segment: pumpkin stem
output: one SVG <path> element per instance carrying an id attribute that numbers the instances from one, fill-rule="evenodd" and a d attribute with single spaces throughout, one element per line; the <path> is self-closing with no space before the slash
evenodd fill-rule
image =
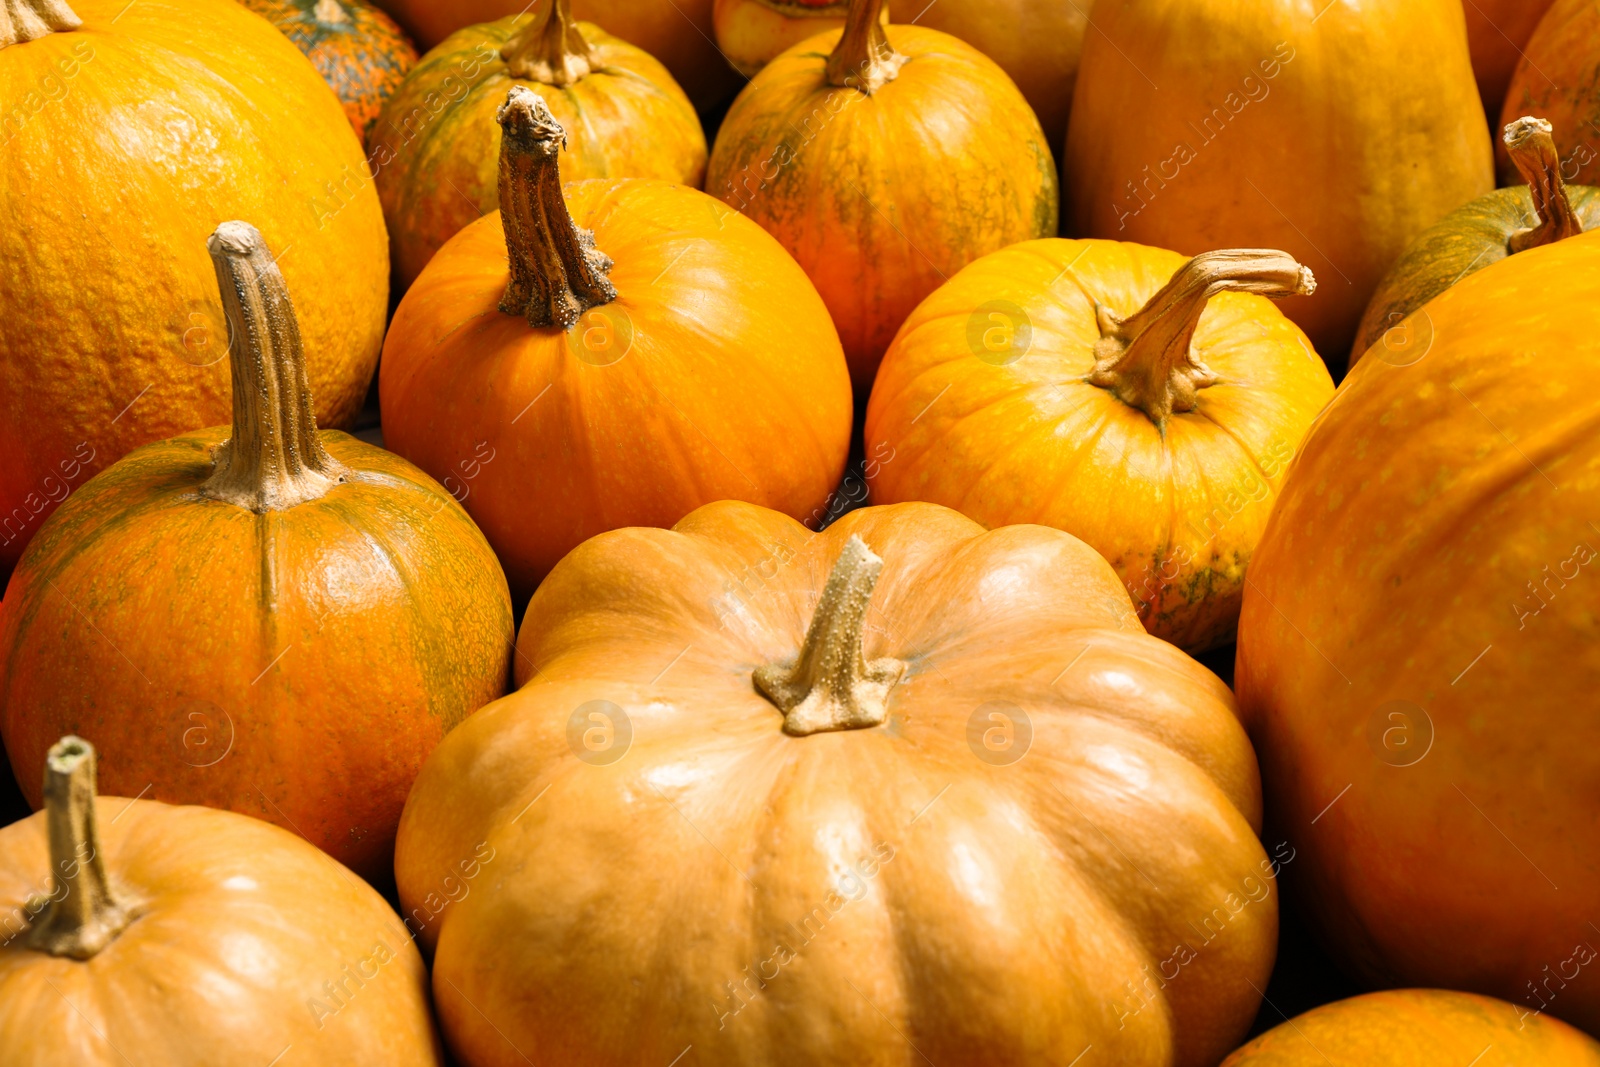
<path id="1" fill-rule="evenodd" d="M 870 96 L 883 86 L 896 78 L 908 58 L 895 50 L 889 40 L 882 21 L 884 0 L 852 0 L 842 37 L 826 64 L 827 83 L 832 86 L 854 88 Z"/>
<path id="2" fill-rule="evenodd" d="M 1511 158 L 1527 184 L 1539 222 L 1536 226 L 1518 231 L 1509 238 L 1508 247 L 1513 254 L 1575 236 L 1583 232 L 1583 227 L 1568 198 L 1560 171 L 1561 161 L 1552 136 L 1552 125 L 1547 120 L 1525 116 L 1504 127 L 1503 139 Z"/>
<path id="3" fill-rule="evenodd" d="M 0 5 L 0 48 L 41 38 L 53 32 L 74 30 L 82 25 L 81 19 L 75 14 L 64 0 L 4 0 Z"/>
<path id="4" fill-rule="evenodd" d="M 498 310 L 526 317 L 531 326 L 568 328 L 576 324 L 584 311 L 616 299 L 617 293 L 607 275 L 613 261 L 595 246 L 593 232 L 579 229 L 572 220 L 564 200 L 558 170 L 558 153 L 566 144 L 564 131 L 536 91 L 513 85 L 497 116 L 503 131 L 500 156 L 499 195 L 511 276 Z"/>
<path id="5" fill-rule="evenodd" d="M 96 755 L 91 743 L 70 735 L 61 739 L 48 753 L 44 786 L 54 892 L 40 907 L 26 938 L 27 948 L 84 961 L 93 956 L 115 938 L 134 916 L 113 897 L 103 863 L 96 828 Z"/>
<path id="6" fill-rule="evenodd" d="M 1312 272 L 1285 253 L 1277 250 L 1233 249 L 1208 252 L 1192 259 L 1136 313 L 1122 320 L 1103 306 L 1096 305 L 1101 337 L 1094 349 L 1096 364 L 1088 379 L 1144 413 L 1159 426 L 1171 413 L 1194 410 L 1198 390 L 1215 384 L 1218 378 L 1195 357 L 1190 347 L 1200 318 L 1211 296 L 1226 290 L 1249 292 L 1267 296 L 1309 295 L 1317 287 Z"/>
<path id="7" fill-rule="evenodd" d="M 313 18 L 316 22 L 326 25 L 345 25 L 351 22 L 349 15 L 344 8 L 340 0 L 317 0 L 313 12 Z"/>
<path id="8" fill-rule="evenodd" d="M 598 68 L 599 63 L 571 15 L 570 0 L 544 0 L 542 12 L 534 16 L 528 26 L 505 44 L 500 53 L 513 77 L 531 80 L 558 87 L 563 87 L 576 83 Z"/>
<path id="9" fill-rule="evenodd" d="M 862 654 L 866 611 L 884 562 L 857 536 L 850 537 L 827 580 L 797 660 L 791 665 L 772 663 L 757 668 L 753 676 L 755 687 L 785 714 L 784 731 L 795 736 L 880 725 L 887 720 L 887 694 L 905 670 L 904 662 L 889 657 L 866 662 Z"/>
<path id="10" fill-rule="evenodd" d="M 201 488 L 200 494 L 260 513 L 291 508 L 322 496 L 345 477 L 345 469 L 326 452 L 319 438 L 297 320 L 283 277 L 260 232 L 247 222 L 222 222 L 208 240 L 229 328 L 233 406 L 232 436 L 214 450 L 214 472 Z"/>

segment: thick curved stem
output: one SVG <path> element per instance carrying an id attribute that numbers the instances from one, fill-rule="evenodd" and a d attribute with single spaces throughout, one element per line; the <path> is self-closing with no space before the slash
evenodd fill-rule
<path id="1" fill-rule="evenodd" d="M 866 611 L 884 562 L 857 536 L 850 537 L 830 573 L 797 660 L 792 665 L 769 664 L 758 667 L 753 676 L 755 687 L 785 714 L 784 731 L 799 737 L 814 733 L 877 726 L 887 721 L 887 694 L 906 669 L 904 662 L 889 657 L 866 662 L 862 654 Z"/>
<path id="2" fill-rule="evenodd" d="M 908 58 L 895 50 L 889 41 L 883 23 L 884 0 L 852 0 L 846 25 L 841 39 L 826 63 L 827 82 L 832 86 L 854 88 L 870 96 L 896 77 Z"/>
<path id="3" fill-rule="evenodd" d="M 96 762 L 94 747 L 79 737 L 67 736 L 50 749 L 47 760 L 44 791 L 54 892 L 36 915 L 26 938 L 29 949 L 82 960 L 92 957 L 119 934 L 133 917 L 112 895 L 98 842 L 95 812 Z"/>
<path id="4" fill-rule="evenodd" d="M 16 44 L 33 41 L 54 32 L 70 31 L 82 26 L 81 20 L 64 0 L 4 0 L 0 7 L 0 49 Z"/>
<path id="5" fill-rule="evenodd" d="M 1552 136 L 1552 125 L 1546 120 L 1526 116 L 1504 127 L 1503 139 L 1512 160 L 1529 188 L 1538 224 L 1513 234 L 1508 242 L 1509 251 L 1513 254 L 1575 236 L 1583 232 L 1583 227 L 1568 198 L 1560 171 L 1561 161 Z"/>
<path id="6" fill-rule="evenodd" d="M 201 487 L 201 494 L 259 513 L 290 508 L 322 496 L 345 478 L 345 469 L 328 455 L 318 436 L 300 334 L 285 282 L 259 230 L 244 221 L 222 222 L 208 240 L 229 328 L 233 403 L 232 436 L 215 450 L 213 475 Z"/>
<path id="7" fill-rule="evenodd" d="M 1144 413 L 1159 426 L 1173 413 L 1194 410 L 1198 390 L 1217 383 L 1215 375 L 1194 357 L 1191 349 L 1194 332 L 1210 298 L 1221 291 L 1241 291 L 1272 297 L 1311 294 L 1317 285 L 1311 271 L 1285 253 L 1277 250 L 1235 249 L 1209 252 L 1193 258 L 1137 312 L 1123 320 L 1097 304 L 1101 340 L 1095 346 L 1096 364 L 1088 379 Z"/>
<path id="8" fill-rule="evenodd" d="M 558 169 L 558 156 L 565 143 L 565 132 L 537 93 L 522 86 L 513 86 L 498 113 L 502 134 L 499 177 L 499 195 L 511 277 L 498 309 L 505 313 L 525 316 L 531 326 L 568 328 L 576 324 L 584 311 L 616 299 L 618 293 L 606 274 L 613 265 L 609 257 L 595 247 L 593 232 L 579 229 L 572 220 L 564 199 Z"/>
<path id="9" fill-rule="evenodd" d="M 504 45 L 500 53 L 513 77 L 531 80 L 554 86 L 564 87 L 578 82 L 598 67 L 598 61 L 571 15 L 570 0 L 542 0 L 540 11 L 525 28 Z"/>

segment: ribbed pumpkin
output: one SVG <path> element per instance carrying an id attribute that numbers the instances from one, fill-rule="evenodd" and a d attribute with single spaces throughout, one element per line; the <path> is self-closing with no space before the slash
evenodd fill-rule
<path id="1" fill-rule="evenodd" d="M 1492 117 L 1500 114 L 1514 72 L 1541 18 L 1551 5 L 1552 0 L 1470 0 L 1464 4 L 1471 59 L 1485 111 Z"/>
<path id="2" fill-rule="evenodd" d="M 246 6 L 270 20 L 306 54 L 338 96 L 358 137 L 363 137 L 383 104 L 418 60 L 416 49 L 390 17 L 363 0 L 241 0 Z"/>
<path id="3" fill-rule="evenodd" d="M 1585 0 L 1556 0 L 1539 22 L 1519 61 L 1501 109 L 1501 123 L 1507 123 L 1519 116 L 1529 115 L 1549 120 L 1555 129 L 1555 142 L 1562 161 L 1562 178 L 1587 185 L 1600 184 L 1600 98 L 1594 91 L 1597 52 L 1600 48 L 1600 9 Z M 1509 185 L 1518 181 L 1518 172 L 1503 145 L 1497 156 L 1500 184 Z"/>
<path id="4" fill-rule="evenodd" d="M 671 530 L 625 529 L 591 539 L 561 562 L 532 599 L 519 636 L 518 691 L 469 718 L 431 756 L 406 807 L 395 865 L 404 914 L 432 951 L 435 1000 L 451 1047 L 473 1065 L 558 1062 L 600 1067 L 669 1062 L 691 1045 L 698 1065 L 938 1064 L 942 1067 L 1060 1067 L 1092 1047 L 1099 1061 L 1130 1067 L 1214 1065 L 1248 1027 L 1274 955 L 1277 913 L 1272 864 L 1259 844 L 1255 762 L 1222 683 L 1176 649 L 1143 633 L 1111 568 L 1075 537 L 1041 527 L 984 528 L 947 509 L 923 503 L 855 510 L 816 536 L 785 515 L 725 501 L 696 511 Z M 440 879 L 486 847 L 496 867 L 447 904 Z"/>
<path id="5" fill-rule="evenodd" d="M 1373 993 L 1318 1007 L 1263 1034 L 1224 1061 L 1224 1067 L 1446 1067 L 1600 1067 L 1600 1044 L 1564 1023 L 1495 999 L 1452 991 L 1411 989 Z"/>
<path id="6" fill-rule="evenodd" d="M 435 1067 L 442 1059 L 429 1011 L 426 969 L 404 926 L 374 889 L 294 835 L 251 818 L 203 807 L 177 807 L 150 800 L 96 797 L 96 752 L 82 738 L 66 737 L 50 750 L 44 773 L 45 811 L 0 832 L 0 1059 L 9 1067 L 127 1067 L 130 1063 L 173 1067 L 261 1067 L 268 1064 L 304 1064 L 313 1067 Z"/>
<path id="7" fill-rule="evenodd" d="M 380 371 L 385 443 L 435 476 L 463 482 L 463 503 L 489 537 L 519 595 L 526 595 L 562 556 L 589 536 L 623 525 L 671 525 L 699 505 L 724 498 L 749 499 L 799 517 L 820 509 L 839 480 L 847 456 L 852 410 L 848 371 L 827 311 L 803 272 L 762 229 L 701 192 L 661 182 L 603 179 L 560 186 L 556 160 L 566 137 L 538 94 L 514 85 L 501 112 L 501 211 L 469 225 L 439 252 L 397 308 Z"/>
<path id="8" fill-rule="evenodd" d="M 1512 254 L 1567 238 L 1600 223 L 1600 189 L 1590 186 L 1566 186 L 1561 177 L 1562 164 L 1553 140 L 1551 124 L 1537 118 L 1522 118 L 1506 126 L 1503 140 L 1526 184 L 1495 191 L 1456 210 L 1421 235 L 1384 277 L 1368 306 L 1350 356 L 1352 365 L 1375 344 L 1384 343 L 1378 358 L 1406 364 L 1422 357 L 1433 336 L 1426 318 L 1418 318 L 1409 328 L 1402 325 L 1412 313 L 1462 278 Z"/>
<path id="9" fill-rule="evenodd" d="M 849 0 L 715 0 L 714 19 L 718 48 L 733 66 L 746 76 L 753 75 L 774 58 L 794 45 L 825 31 L 843 29 L 849 9 Z M 881 17 L 886 24 L 890 15 L 886 8 Z"/>
<path id="10" fill-rule="evenodd" d="M 1112 563 L 1148 631 L 1193 652 L 1231 642 L 1249 561 L 1293 455 L 1312 420 L 1333 393 L 1332 380 L 1300 330 L 1261 296 L 1304 295 L 1315 288 L 1310 272 L 1283 253 L 1253 250 L 1215 252 L 1194 258 L 1132 244 L 1051 239 L 1017 245 L 971 264 L 916 309 L 885 357 L 867 412 L 865 434 L 874 502 L 926 500 L 957 509 L 989 527 L 1028 522 L 1054 526 L 1082 538 Z"/>
<path id="11" fill-rule="evenodd" d="M 310 375 L 325 423 L 347 425 L 360 409 L 378 355 L 387 311 L 387 242 L 377 198 L 365 176 L 363 156 L 336 99 L 292 43 L 232 0 L 73 0 L 73 12 L 59 0 L 13 0 L 0 34 L 0 140 L 0 263 L 0 529 L 0 576 L 9 570 L 50 512 L 97 471 L 139 445 L 223 421 L 229 410 L 226 326 L 204 240 L 221 219 L 254 218 L 286 257 L 286 275 L 304 295 L 300 310 Z"/>
<path id="12" fill-rule="evenodd" d="M 1086 36 L 1065 156 L 1074 234 L 1131 241 L 1190 252 L 1229 247 L 1279 247 L 1313 268 L 1324 283 L 1314 297 L 1286 309 L 1332 366 L 1342 366 L 1368 301 L 1384 273 L 1419 234 L 1451 210 L 1492 190 L 1491 148 L 1469 61 L 1461 0 L 1409 0 L 1372 4 L 1294 0 L 1120 0 L 1095 6 L 1095 32 Z"/>
<path id="13" fill-rule="evenodd" d="M 1548 1011 L 1590 1030 L 1600 1025 L 1600 967 L 1574 963 L 1575 945 L 1600 944 L 1600 827 L 1593 799 L 1600 794 L 1600 720 L 1590 713 L 1600 676 L 1596 605 L 1600 565 L 1600 346 L 1589 309 L 1600 305 L 1600 234 L 1589 233 L 1520 253 L 1462 280 L 1426 306 L 1434 340 L 1423 358 L 1402 367 L 1369 355 L 1354 369 L 1303 445 L 1251 564 L 1240 624 L 1235 685 L 1262 762 L 1270 812 L 1299 852 L 1291 872 L 1328 948 L 1344 966 L 1370 983 L 1468 989 Z"/>
<path id="14" fill-rule="evenodd" d="M 70 731 L 120 754 L 106 781 L 111 792 L 244 811 L 293 830 L 369 878 L 386 877 L 400 808 L 423 758 L 453 724 L 505 691 L 512 625 L 508 589 L 490 549 L 461 508 L 433 481 L 400 458 L 336 431 L 316 431 L 294 308 L 258 230 L 237 221 L 220 226 L 209 242 L 233 337 L 234 423 L 142 448 L 102 473 L 66 502 L 34 540 L 12 579 L 0 632 L 0 730 L 19 781 L 37 806 L 39 772 L 52 741 Z"/>
<path id="15" fill-rule="evenodd" d="M 699 187 L 703 180 L 708 147 L 699 120 L 687 97 L 657 60 L 591 24 L 573 23 L 568 0 L 551 0 L 532 19 L 512 17 L 460 30 L 431 51 L 390 101 L 369 136 L 369 149 L 392 242 L 397 284 L 408 287 L 446 240 L 496 207 L 500 132 L 493 118 L 511 85 L 522 85 L 540 94 L 569 137 L 561 169 L 563 181 L 597 178 L 655 178 Z"/>
<path id="16" fill-rule="evenodd" d="M 922 299 L 968 262 L 1013 243 L 1056 234 L 1058 204 L 1055 165 L 1039 122 L 1004 72 L 970 46 L 946 34 L 916 26 L 881 26 L 882 0 L 853 0 L 847 30 L 819 36 L 792 48 L 762 70 L 734 103 L 718 133 L 707 177 L 707 190 L 768 229 L 795 257 L 819 289 L 841 335 L 857 392 L 865 398 L 879 361 L 900 325 Z"/>

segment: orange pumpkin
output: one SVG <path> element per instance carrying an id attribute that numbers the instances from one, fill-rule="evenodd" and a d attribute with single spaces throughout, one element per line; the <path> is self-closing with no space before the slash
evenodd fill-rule
<path id="1" fill-rule="evenodd" d="M 1094 30 L 1085 40 L 1065 156 L 1073 233 L 1196 252 L 1219 247 L 1283 248 L 1325 281 L 1315 296 L 1286 309 L 1329 363 L 1341 368 L 1369 299 L 1386 271 L 1418 235 L 1448 212 L 1493 189 L 1491 148 L 1471 70 L 1461 0 L 1408 0 L 1371 4 L 1285 0 L 1124 0 L 1095 7 Z"/>
<path id="2" fill-rule="evenodd" d="M 423 758 L 454 723 L 504 691 L 513 625 L 507 588 L 489 547 L 457 504 L 433 481 L 398 457 L 338 432 L 316 430 L 295 314 L 282 278 L 258 231 L 245 223 L 224 223 L 209 242 L 233 338 L 235 423 L 142 448 L 101 474 L 65 503 L 35 539 L 13 577 L 0 632 L 0 731 L 19 779 L 37 807 L 39 772 L 53 739 L 72 731 L 122 754 L 107 778 L 112 792 L 244 811 L 293 830 L 369 878 L 386 877 L 400 808 Z"/>
<path id="3" fill-rule="evenodd" d="M 1055 165 L 1039 122 L 1004 72 L 974 49 L 948 35 L 916 26 L 881 26 L 882 0 L 854 0 L 845 32 L 818 36 L 789 50 L 763 69 L 734 103 L 717 136 L 707 176 L 707 190 L 767 228 L 795 257 L 817 286 L 840 332 L 858 393 L 866 396 L 879 361 L 906 316 L 947 277 L 978 257 L 1019 241 L 1056 234 L 1058 205 Z"/>
<path id="4" fill-rule="evenodd" d="M 1592 186 L 1565 186 L 1550 123 L 1529 116 L 1506 125 L 1503 140 L 1526 184 L 1495 191 L 1455 210 L 1420 236 L 1385 275 L 1364 314 L 1350 358 L 1352 365 L 1381 340 L 1386 360 L 1406 363 L 1432 339 L 1424 318 L 1415 332 L 1401 325 L 1415 311 L 1463 277 L 1518 252 L 1566 238 L 1600 224 L 1600 190 Z"/>
<path id="5" fill-rule="evenodd" d="M 915 310 L 886 356 L 867 411 L 865 435 L 873 500 L 884 503 L 923 499 L 952 507 L 989 526 L 1038 522 L 1080 536 L 1112 563 L 1150 632 L 1193 652 L 1232 641 L 1249 561 L 1298 443 L 1333 391 L 1332 380 L 1301 332 L 1261 296 L 1304 294 L 1315 288 L 1310 273 L 1283 253 L 1245 250 L 1211 253 L 1187 261 L 1177 253 L 1130 244 L 1052 239 L 1019 245 L 983 258 L 958 274 Z"/>
<path id="6" fill-rule="evenodd" d="M 591 178 L 654 178 L 695 186 L 703 182 L 707 148 L 700 122 L 687 97 L 657 60 L 593 25 L 572 22 L 568 0 L 554 0 L 530 21 L 514 17 L 462 29 L 432 50 L 391 99 L 369 137 L 371 159 L 392 242 L 397 285 L 407 288 L 448 238 L 496 207 L 500 131 L 493 118 L 511 84 L 523 85 L 539 94 L 570 137 L 561 171 L 563 182 Z"/>
<path id="7" fill-rule="evenodd" d="M 1407 321 L 1414 330 L 1425 314 L 1433 341 L 1393 361 L 1378 347 L 1355 367 L 1302 446 L 1251 565 L 1239 630 L 1236 688 L 1263 765 L 1270 811 L 1299 854 L 1292 871 L 1327 946 L 1347 969 L 1373 984 L 1438 986 L 1485 992 L 1592 1029 L 1600 1025 L 1600 966 L 1591 966 L 1600 937 L 1590 925 L 1600 913 L 1597 722 L 1574 709 L 1592 708 L 1600 673 L 1595 604 L 1600 581 L 1600 450 L 1600 343 L 1586 309 L 1600 304 L 1600 234 L 1589 233 L 1518 254 L 1460 281 Z"/>
<path id="8" fill-rule="evenodd" d="M 1476 76 L 1484 109 L 1491 117 L 1500 114 L 1514 72 L 1541 18 L 1551 5 L 1552 0 L 1472 0 L 1464 4 L 1472 65 Z"/>
<path id="9" fill-rule="evenodd" d="M 1517 1064 L 1544 1067 L 1600 1067 L 1600 1043 L 1557 1020 L 1491 998 L 1450 991 L 1409 989 L 1373 993 L 1318 1007 L 1263 1034 L 1225 1060 L 1222 1067 L 1416 1067 L 1513 1067 Z"/>
<path id="10" fill-rule="evenodd" d="M 363 0 L 241 0 L 248 7 L 272 22 L 306 54 L 339 98 L 358 137 L 363 137 L 380 109 L 418 59 L 417 51 L 391 18 Z"/>
<path id="11" fill-rule="evenodd" d="M 1502 125 L 1524 115 L 1550 120 L 1556 132 L 1555 141 L 1562 163 L 1561 174 L 1566 181 L 1591 185 L 1600 184 L 1600 102 L 1593 90 L 1597 50 L 1600 46 L 1600 9 L 1584 0 L 1557 0 L 1541 18 L 1516 67 L 1500 113 Z M 1517 168 L 1502 144 L 1496 157 L 1501 185 L 1514 184 L 1518 179 Z"/>
<path id="12" fill-rule="evenodd" d="M 46 810 L 0 832 L 0 1058 L 10 1067 L 118 1067 L 134 1063 L 181 1067 L 256 1067 L 275 1062 L 331 1067 L 435 1067 L 442 1059 L 429 1011 L 426 967 L 398 917 L 372 888 L 291 833 L 247 817 L 203 807 L 175 807 L 151 800 L 96 796 L 96 753 L 89 743 L 70 735 L 51 748 L 43 777 Z"/>
<path id="13" fill-rule="evenodd" d="M 774 58 L 794 45 L 825 31 L 843 29 L 849 9 L 849 0 L 716 0 L 713 16 L 718 48 L 732 65 L 745 76 L 753 75 Z M 881 20 L 887 25 L 889 14 L 885 8 Z"/>
<path id="14" fill-rule="evenodd" d="M 436 476 L 461 482 L 463 503 L 488 536 L 519 595 L 526 595 L 561 557 L 587 537 L 622 525 L 669 525 L 704 502 L 744 497 L 801 517 L 821 507 L 843 472 L 851 426 L 851 393 L 838 337 L 805 274 L 762 229 L 701 192 L 661 182 L 596 180 L 560 187 L 556 163 L 565 135 L 538 94 L 516 85 L 501 112 L 501 211 L 469 225 L 436 255 L 397 309 L 380 372 L 386 444 Z"/>
<path id="15" fill-rule="evenodd" d="M 346 426 L 360 409 L 377 359 L 387 312 L 387 242 L 378 201 L 365 176 L 363 157 L 337 99 L 294 46 L 268 24 L 231 0 L 71 0 L 8 0 L 0 31 L 0 213 L 0 477 L 0 578 L 9 571 L 52 510 L 97 472 L 137 446 L 225 420 L 230 409 L 225 321 L 203 240 L 221 219 L 255 218 L 276 247 L 293 250 L 283 268 L 298 291 L 309 372 L 325 423 Z"/>
<path id="16" fill-rule="evenodd" d="M 726 501 L 697 510 L 670 531 L 628 528 L 593 538 L 564 559 L 532 598 L 519 636 L 518 691 L 469 718 L 431 756 L 406 806 L 395 865 L 404 913 L 432 952 L 435 1000 L 450 1044 L 468 1063 L 565 1062 L 602 1066 L 670 1061 L 690 1045 L 699 1065 L 935 1062 L 943 1067 L 1067 1064 L 1091 1046 L 1101 1061 L 1135 1067 L 1215 1064 L 1250 1024 L 1277 940 L 1273 867 L 1257 839 L 1256 767 L 1224 685 L 1178 650 L 1143 633 L 1109 565 L 1075 537 L 1041 527 L 984 528 L 950 510 L 921 503 L 852 511 L 819 535 L 768 509 Z M 484 846 L 501 866 L 447 904 L 440 880 Z"/>

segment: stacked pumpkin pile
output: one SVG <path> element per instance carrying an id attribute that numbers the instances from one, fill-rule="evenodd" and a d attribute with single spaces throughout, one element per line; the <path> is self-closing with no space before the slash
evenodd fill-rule
<path id="1" fill-rule="evenodd" d="M 1600 249 L 1598 8 L 1584 0 L 1261 0 L 671 0 L 183 0 L 6 0 L 0 46 L 0 735 L 31 814 L 0 830 L 0 1063 L 225 1065 L 635 1064 L 1600 1065 L 1600 759 L 1590 747 L 1600 678 Z M 1286 903 L 1362 996 L 1276 1002 L 1280 875 Z"/>

